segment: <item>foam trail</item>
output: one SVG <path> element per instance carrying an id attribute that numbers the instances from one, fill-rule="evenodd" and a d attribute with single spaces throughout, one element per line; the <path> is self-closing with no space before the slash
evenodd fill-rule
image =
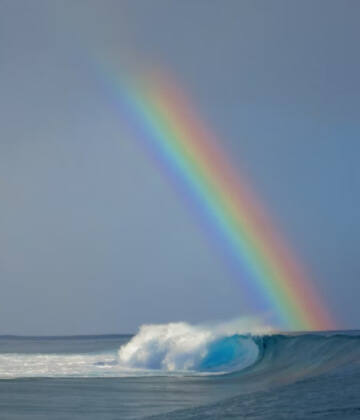
<path id="1" fill-rule="evenodd" d="M 116 356 L 114 353 L 90 354 L 32 354 L 10 353 L 0 354 L 0 379 L 30 378 L 35 377 L 73 377 L 122 376 L 122 372 L 116 371 Z"/>

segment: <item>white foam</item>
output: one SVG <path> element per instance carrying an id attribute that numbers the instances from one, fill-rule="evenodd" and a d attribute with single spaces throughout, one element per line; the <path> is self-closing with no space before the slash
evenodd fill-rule
<path id="1" fill-rule="evenodd" d="M 246 334 L 250 331 L 254 334 L 270 333 L 269 329 L 256 327 L 255 323 L 248 320 L 242 320 L 229 323 L 211 325 L 193 326 L 186 323 L 172 323 L 161 325 L 144 325 L 134 337 L 118 351 L 98 353 L 68 354 L 28 354 L 14 353 L 0 354 L 0 379 L 8 379 L 24 377 L 119 377 L 161 375 L 200 375 L 231 371 L 243 368 L 253 363 L 258 355 L 258 349 L 255 343 L 251 338 L 238 338 L 239 342 L 221 342 L 221 339 L 239 334 Z M 213 355 L 211 361 L 206 359 Z M 229 360 L 226 359 L 229 354 Z"/>

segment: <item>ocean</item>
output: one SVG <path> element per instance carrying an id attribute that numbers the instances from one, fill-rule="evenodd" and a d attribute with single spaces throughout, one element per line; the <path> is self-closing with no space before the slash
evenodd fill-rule
<path id="1" fill-rule="evenodd" d="M 180 323 L 163 326 L 150 326 L 142 328 L 136 336 L 126 335 L 64 337 L 24 337 L 0 336 L 0 419 L 11 420 L 85 419 L 89 420 L 126 419 L 360 419 L 360 331 L 343 331 L 320 333 L 233 334 L 208 327 L 200 329 Z"/>

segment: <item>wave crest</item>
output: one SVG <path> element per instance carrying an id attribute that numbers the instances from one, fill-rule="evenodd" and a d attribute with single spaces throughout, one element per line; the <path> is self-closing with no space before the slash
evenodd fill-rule
<path id="1" fill-rule="evenodd" d="M 120 348 L 118 355 L 119 365 L 125 368 L 129 368 L 171 371 L 191 371 L 207 373 L 230 372 L 241 370 L 255 363 L 259 356 L 259 348 L 252 336 L 248 335 L 239 335 L 236 331 L 240 332 L 238 328 L 232 327 L 228 324 L 216 327 L 194 326 L 184 323 L 172 323 L 164 325 L 145 325 L 141 327 L 137 335 L 132 338 L 129 343 Z"/>

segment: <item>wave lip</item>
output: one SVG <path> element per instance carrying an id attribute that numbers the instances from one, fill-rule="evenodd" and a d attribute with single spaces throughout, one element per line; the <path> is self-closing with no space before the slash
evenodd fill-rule
<path id="1" fill-rule="evenodd" d="M 252 336 L 248 335 L 229 334 L 228 329 L 192 326 L 185 323 L 171 323 L 164 325 L 146 325 L 141 327 L 139 333 L 128 343 L 120 348 L 118 356 L 119 365 L 127 369 L 133 369 L 156 370 L 164 372 L 185 372 L 209 374 L 226 373 L 242 370 L 256 362 L 259 356 L 259 348 Z"/>

